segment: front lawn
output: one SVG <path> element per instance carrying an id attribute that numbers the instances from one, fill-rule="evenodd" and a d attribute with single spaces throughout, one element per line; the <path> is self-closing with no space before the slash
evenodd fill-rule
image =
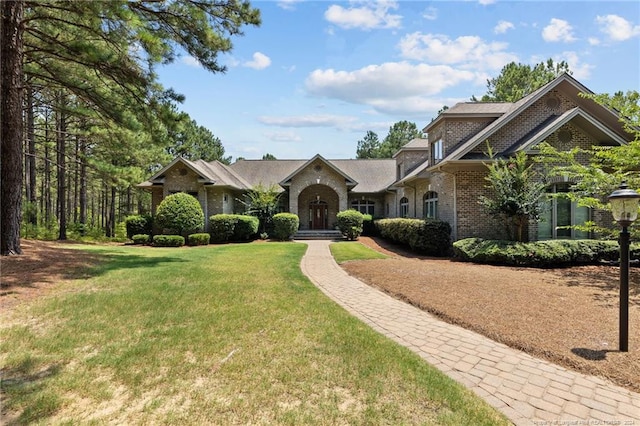
<path id="1" fill-rule="evenodd" d="M 174 249 L 110 246 L 79 246 L 80 250 L 70 250 L 68 245 L 62 253 L 103 259 L 81 279 L 55 283 L 55 290 L 2 312 L 0 334 L 0 363 L 2 374 L 2 423 L 238 424 L 508 424 L 503 417 L 478 398 L 421 360 L 418 356 L 371 330 L 323 295 L 302 274 L 298 265 L 307 246 L 296 243 L 262 243 Z"/>

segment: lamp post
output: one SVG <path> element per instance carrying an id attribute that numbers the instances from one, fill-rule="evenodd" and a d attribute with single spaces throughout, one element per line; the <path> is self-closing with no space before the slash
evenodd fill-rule
<path id="1" fill-rule="evenodd" d="M 620 255 L 620 283 L 619 348 L 620 352 L 628 352 L 628 339 L 629 297 L 629 255 L 630 235 L 627 228 L 637 219 L 640 194 L 633 190 L 628 188 L 627 184 L 623 181 L 617 190 L 610 194 L 608 198 L 610 202 L 613 217 L 623 229 L 619 235 Z"/>

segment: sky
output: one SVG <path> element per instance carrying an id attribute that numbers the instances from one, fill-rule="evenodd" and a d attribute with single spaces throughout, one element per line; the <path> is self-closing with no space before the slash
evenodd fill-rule
<path id="1" fill-rule="evenodd" d="M 394 123 L 405 119 L 423 129 L 443 106 L 468 101 L 474 95 L 479 98 L 487 92 L 487 80 L 499 76 L 502 67 L 511 62 L 534 65 L 551 58 L 555 62 L 566 61 L 575 78 L 596 94 L 640 89 L 640 1 L 628 1 L 325 1 L 251 1 L 261 12 L 262 24 L 258 27 L 244 27 L 244 36 L 232 37 L 233 51 L 219 55 L 219 63 L 228 67 L 225 74 L 213 74 L 203 69 L 195 59 L 186 54 L 156 70 L 161 84 L 186 96 L 179 108 L 221 140 L 227 157 L 257 159 L 268 153 L 279 159 L 308 159 L 318 154 L 328 159 L 356 158 L 357 143 L 371 130 L 382 140 Z"/>

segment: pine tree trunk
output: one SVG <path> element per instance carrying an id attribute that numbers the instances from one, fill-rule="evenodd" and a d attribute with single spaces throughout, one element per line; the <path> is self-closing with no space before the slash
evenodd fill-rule
<path id="1" fill-rule="evenodd" d="M 33 100 L 33 90 L 30 86 L 27 91 L 27 151 L 26 162 L 27 174 L 26 172 L 28 189 L 26 197 L 30 204 L 29 213 L 26 220 L 31 224 L 35 226 L 37 225 L 37 195 L 36 190 L 37 186 L 36 177 L 36 156 L 35 133 L 34 107 Z"/>
<path id="2" fill-rule="evenodd" d="M 80 142 L 80 153 L 78 159 L 80 162 L 80 170 L 79 183 L 80 187 L 79 192 L 79 198 L 78 202 L 79 206 L 79 223 L 83 225 L 83 229 L 86 228 L 87 218 L 87 180 L 86 157 L 86 142 L 83 137 Z"/>
<path id="3" fill-rule="evenodd" d="M 67 240 L 66 230 L 67 224 L 66 195 L 66 182 L 65 178 L 66 160 L 66 118 L 65 114 L 62 110 L 64 107 L 63 96 L 60 92 L 59 105 L 59 109 L 57 113 L 56 127 L 57 127 L 56 143 L 57 149 L 57 209 L 59 224 L 59 233 L 58 240 Z"/>
<path id="4" fill-rule="evenodd" d="M 2 219 L 0 223 L 0 255 L 7 255 L 21 254 L 20 237 L 23 162 L 22 164 L 22 147 L 23 137 L 22 133 L 23 81 L 22 63 L 23 53 L 23 35 L 20 27 L 24 10 L 24 1 L 0 1 L 0 162 L 0 215 Z"/>

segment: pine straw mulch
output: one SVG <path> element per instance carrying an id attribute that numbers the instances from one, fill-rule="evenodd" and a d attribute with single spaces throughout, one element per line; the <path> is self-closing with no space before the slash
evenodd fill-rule
<path id="1" fill-rule="evenodd" d="M 359 242 L 391 256 L 387 259 L 345 262 L 341 265 L 348 273 L 388 293 L 434 314 L 446 321 L 457 324 L 534 355 L 588 374 L 599 375 L 636 392 L 640 390 L 640 268 L 631 268 L 629 353 L 618 352 L 618 268 L 609 266 L 586 266 L 561 269 L 533 269 L 479 265 L 419 256 L 378 239 L 360 237 Z M 0 258 L 0 309 L 5 315 L 17 304 L 64 289 L 59 284 L 68 280 L 86 277 L 87 269 L 99 261 L 101 257 L 65 247 L 57 242 L 22 240 L 23 255 Z"/>
<path id="2" fill-rule="evenodd" d="M 512 347 L 563 366 L 588 374 L 607 378 L 613 382 L 636 392 L 640 391 L 640 268 L 630 268 L 630 289 L 629 353 L 618 352 L 619 290 L 619 268 L 615 266 L 587 266 L 553 269 L 523 268 L 472 264 L 437 258 L 418 256 L 397 246 L 376 238 L 361 237 L 358 241 L 392 257 L 386 259 L 345 262 L 341 265 L 349 274 L 402 300 L 406 301 L 447 321 L 477 332 Z"/>

